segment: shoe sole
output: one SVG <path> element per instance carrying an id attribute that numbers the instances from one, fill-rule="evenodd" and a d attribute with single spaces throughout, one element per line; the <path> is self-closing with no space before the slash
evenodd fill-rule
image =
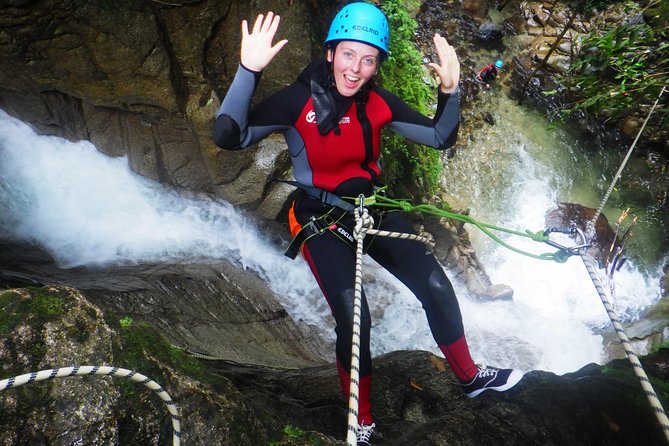
<path id="1" fill-rule="evenodd" d="M 466 395 L 470 398 L 474 398 L 482 393 L 487 390 L 494 390 L 500 392 L 506 391 L 513 387 L 521 380 L 524 375 L 520 370 L 514 369 L 509 376 L 507 382 L 503 386 L 491 387 L 484 387 Z"/>

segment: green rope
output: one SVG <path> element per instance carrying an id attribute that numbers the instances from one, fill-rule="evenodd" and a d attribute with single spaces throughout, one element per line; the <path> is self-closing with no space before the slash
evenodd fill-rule
<path id="1" fill-rule="evenodd" d="M 419 212 L 428 215 L 447 218 L 458 221 L 471 224 L 475 226 L 485 234 L 500 245 L 517 253 L 533 258 L 543 260 L 551 260 L 560 263 L 566 262 L 571 255 L 563 250 L 559 250 L 553 253 L 536 254 L 519 249 L 507 243 L 492 232 L 493 231 L 505 232 L 510 234 L 529 238 L 538 242 L 546 242 L 550 238 L 542 231 L 533 232 L 527 229 L 525 232 L 509 229 L 494 225 L 480 222 L 468 215 L 453 212 L 425 204 L 414 205 L 407 201 L 394 199 L 385 196 L 380 193 L 383 189 L 379 189 L 370 197 L 366 197 L 363 204 L 364 206 L 371 205 L 379 207 L 398 209 L 407 212 Z M 360 200 L 356 198 L 356 205 L 361 205 Z"/>

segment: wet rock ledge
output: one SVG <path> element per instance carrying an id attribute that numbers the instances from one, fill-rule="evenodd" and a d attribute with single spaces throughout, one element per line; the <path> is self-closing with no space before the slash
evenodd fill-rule
<path id="1" fill-rule="evenodd" d="M 250 365 L 224 359 L 196 359 L 166 340 L 151 325 L 126 317 L 118 319 L 111 309 L 91 303 L 90 292 L 60 285 L 8 288 L 0 292 L 0 359 L 3 379 L 32 371 L 74 365 L 112 365 L 136 370 L 160 383 L 176 403 L 181 415 L 182 445 L 274 446 L 344 445 L 347 406 L 340 394 L 335 366 L 312 358 L 312 365 L 304 366 L 305 358 L 293 353 L 283 366 Z M 490 392 L 472 400 L 465 397 L 443 360 L 423 351 L 396 351 L 375 359 L 375 384 L 372 394 L 380 437 L 375 444 L 394 445 L 470 445 L 493 444 L 534 445 L 639 445 L 662 444 L 664 435 L 627 360 L 617 360 L 602 367 L 592 364 L 574 373 L 561 376 L 541 371 L 529 372 L 517 387 L 505 393 Z M 84 444 L 163 445 L 172 443 L 172 424 L 164 403 L 146 387 L 121 378 L 86 376 L 42 381 L 0 392 L 0 445 L 61 445 Z M 661 350 L 641 360 L 666 408 L 669 350 Z"/>

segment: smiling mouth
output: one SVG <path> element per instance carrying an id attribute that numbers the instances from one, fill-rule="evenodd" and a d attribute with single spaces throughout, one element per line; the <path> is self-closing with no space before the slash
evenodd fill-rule
<path id="1" fill-rule="evenodd" d="M 348 75 L 344 75 L 345 84 L 350 87 L 352 87 L 356 85 L 360 79 L 359 77 L 355 76 Z"/>

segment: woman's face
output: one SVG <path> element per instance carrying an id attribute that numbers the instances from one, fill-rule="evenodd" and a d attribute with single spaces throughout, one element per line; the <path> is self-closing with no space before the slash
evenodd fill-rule
<path id="1" fill-rule="evenodd" d="M 362 43 L 354 41 L 341 41 L 332 49 L 328 50 L 327 55 L 327 60 L 332 63 L 334 79 L 337 89 L 342 96 L 350 97 L 356 94 L 364 84 L 376 74 L 379 62 L 379 50 L 372 46 Z"/>

